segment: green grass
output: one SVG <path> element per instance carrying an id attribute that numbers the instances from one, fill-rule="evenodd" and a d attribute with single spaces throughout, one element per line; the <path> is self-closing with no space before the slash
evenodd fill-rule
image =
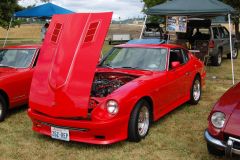
<path id="1" fill-rule="evenodd" d="M 207 126 L 207 117 L 213 105 L 224 92 L 232 85 L 231 76 L 231 69 L 230 60 L 225 59 L 221 67 L 206 67 L 207 71 L 207 84 L 203 92 L 202 99 L 198 105 L 194 106 L 187 104 L 183 105 L 161 119 L 154 123 L 150 130 L 149 134 L 144 140 L 139 143 L 133 143 L 126 141 L 120 142 L 116 144 L 107 146 L 91 145 L 82 143 L 70 142 L 65 142 L 54 140 L 50 138 L 33 132 L 31 129 L 32 124 L 26 113 L 26 106 L 19 109 L 12 110 L 6 120 L 2 123 L 0 123 L 0 160 L 6 160 L 16 159 L 23 160 L 29 159 L 33 160 L 42 159 L 54 160 L 52 159 L 64 160 L 69 159 L 73 160 L 77 159 L 86 160 L 99 159 L 108 160 L 122 159 L 137 160 L 209 160 L 221 160 L 221 158 L 209 155 L 207 151 L 205 141 L 203 137 L 203 133 Z M 237 81 L 238 83 L 240 79 L 240 59 L 234 61 Z M 103 49 L 104 54 L 111 46 L 105 45 Z M 214 76 L 218 77 L 215 79 L 211 78 Z"/>

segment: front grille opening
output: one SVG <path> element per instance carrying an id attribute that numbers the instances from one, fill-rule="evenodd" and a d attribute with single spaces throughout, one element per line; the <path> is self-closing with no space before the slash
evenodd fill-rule
<path id="1" fill-rule="evenodd" d="M 238 142 L 234 142 L 233 144 L 233 148 L 236 149 L 240 150 L 240 143 Z"/>
<path id="2" fill-rule="evenodd" d="M 99 139 L 104 140 L 105 138 L 106 137 L 101 135 L 100 135 L 93 136 L 97 139 Z"/>

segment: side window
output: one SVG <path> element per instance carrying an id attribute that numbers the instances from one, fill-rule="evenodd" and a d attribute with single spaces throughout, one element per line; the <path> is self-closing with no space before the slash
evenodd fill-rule
<path id="1" fill-rule="evenodd" d="M 229 38 L 229 34 L 228 30 L 224 27 L 219 27 L 219 33 L 220 31 L 221 38 Z"/>
<path id="2" fill-rule="evenodd" d="M 218 29 L 215 27 L 212 28 L 213 34 L 214 39 L 218 39 L 219 37 Z"/>
<path id="3" fill-rule="evenodd" d="M 182 54 L 183 58 L 183 63 L 187 63 L 189 60 L 188 52 L 185 50 L 181 49 Z"/>
<path id="4" fill-rule="evenodd" d="M 224 38 L 229 38 L 229 34 L 228 30 L 224 27 L 223 26 Z"/>
<path id="5" fill-rule="evenodd" d="M 184 60 L 183 56 L 182 51 L 181 49 L 171 49 L 170 52 L 169 65 L 169 69 L 173 68 L 171 66 L 172 62 L 180 62 L 180 64 L 184 64 L 185 63 Z"/>
<path id="6" fill-rule="evenodd" d="M 222 27 L 219 27 L 220 38 L 224 38 L 224 32 Z"/>

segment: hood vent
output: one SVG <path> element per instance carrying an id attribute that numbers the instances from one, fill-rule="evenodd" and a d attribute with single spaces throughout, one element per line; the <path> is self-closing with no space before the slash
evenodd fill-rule
<path id="1" fill-rule="evenodd" d="M 84 41 L 85 43 L 90 42 L 92 42 L 96 33 L 98 26 L 99 26 L 99 22 L 94 22 L 90 24 L 85 38 Z"/>
<path id="2" fill-rule="evenodd" d="M 59 38 L 60 33 L 62 29 L 62 24 L 60 23 L 56 23 L 52 34 L 51 41 L 55 43 L 57 43 L 57 42 Z"/>

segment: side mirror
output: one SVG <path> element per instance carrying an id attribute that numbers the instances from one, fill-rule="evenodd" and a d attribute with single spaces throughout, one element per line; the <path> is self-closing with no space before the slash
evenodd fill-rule
<path id="1" fill-rule="evenodd" d="M 175 62 L 171 62 L 171 65 L 172 69 L 177 68 L 179 65 L 180 67 L 180 62 L 178 61 L 173 61 Z"/>

